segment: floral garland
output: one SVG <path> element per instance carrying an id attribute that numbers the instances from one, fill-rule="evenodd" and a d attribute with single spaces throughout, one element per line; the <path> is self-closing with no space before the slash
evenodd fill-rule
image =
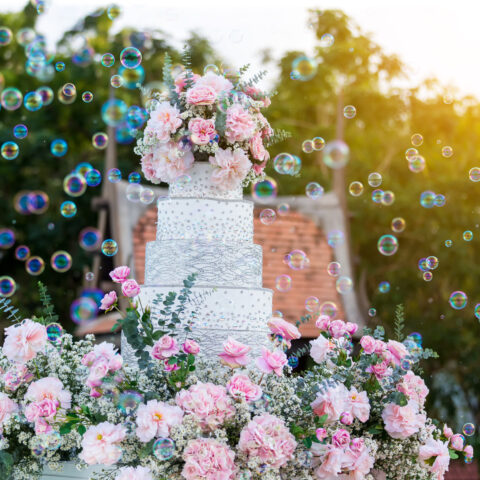
<path id="1" fill-rule="evenodd" d="M 286 357 L 291 341 L 300 337 L 297 327 L 276 316 L 269 321 L 272 343 L 257 359 L 250 359 L 251 347 L 228 337 L 218 358 L 202 358 L 201 345 L 187 336 L 180 342 L 176 322 L 155 321 L 147 307 L 141 312 L 134 299 L 140 288 L 129 276 L 129 267 L 119 267 L 110 273 L 129 303 L 124 321 L 132 314 L 142 328 L 136 331 L 145 343 L 133 345 L 140 359 L 148 358 L 146 369 L 125 364 L 114 345 L 105 342 L 95 345 L 93 335 L 76 342 L 55 323 L 51 323 L 53 308 L 47 304 L 44 317 L 21 320 L 6 329 L 4 345 L 0 352 L 0 470 L 3 479 L 37 479 L 45 465 L 61 471 L 62 461 L 73 460 L 81 466 L 104 465 L 106 470 L 90 478 L 116 480 L 278 480 L 374 479 L 377 471 L 397 480 L 425 480 L 442 479 L 450 461 L 461 453 L 469 463 L 474 453 L 461 434 L 454 434 L 446 425 L 441 431 L 426 414 L 424 404 L 429 391 L 417 373 L 420 360 L 431 355 L 431 351 L 422 348 L 416 336 L 406 337 L 402 342 L 385 339 L 382 327 L 364 333 L 357 354 L 351 340 L 357 329 L 355 324 L 320 316 L 316 322 L 320 335 L 309 345 L 309 355 L 315 366 L 300 375 L 294 372 L 295 357 Z M 101 308 L 108 311 L 119 306 L 115 291 L 104 296 Z M 173 294 L 165 299 L 175 320 Z M 188 282 L 183 297 L 188 298 Z"/>

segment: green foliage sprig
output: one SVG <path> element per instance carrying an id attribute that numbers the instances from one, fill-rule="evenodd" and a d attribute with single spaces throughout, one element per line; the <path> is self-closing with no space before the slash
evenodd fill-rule
<path id="1" fill-rule="evenodd" d="M 47 324 L 58 322 L 59 318 L 55 312 L 51 297 L 48 292 L 47 288 L 40 280 L 37 285 L 38 286 L 39 294 L 40 299 L 43 306 L 42 311 L 42 318 L 36 320 L 41 322 Z"/>
<path id="2" fill-rule="evenodd" d="M 291 132 L 281 129 L 275 129 L 272 136 L 266 141 L 266 147 L 268 148 L 289 138 L 292 136 Z"/>
<path id="3" fill-rule="evenodd" d="M 14 307 L 11 302 L 12 301 L 8 298 L 0 298 L 0 312 L 7 314 L 7 318 L 13 322 L 19 322 L 20 320 L 21 319 L 17 317 L 18 312 L 19 314 L 19 309 Z"/>
<path id="4" fill-rule="evenodd" d="M 170 55 L 166 52 L 164 56 L 164 63 L 162 71 L 163 73 L 163 80 L 169 90 L 169 94 L 174 103 L 179 107 L 179 97 L 177 92 L 176 92 L 174 79 L 172 75 L 172 61 Z"/>
<path id="5" fill-rule="evenodd" d="M 397 341 L 401 341 L 404 339 L 405 317 L 405 309 L 403 303 L 396 306 L 395 312 L 394 331 Z"/>

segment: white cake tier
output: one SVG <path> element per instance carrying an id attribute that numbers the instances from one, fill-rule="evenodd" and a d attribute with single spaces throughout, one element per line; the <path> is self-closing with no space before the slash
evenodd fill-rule
<path id="1" fill-rule="evenodd" d="M 267 322 L 271 316 L 272 306 L 272 291 L 267 289 L 253 288 L 193 287 L 191 300 L 183 317 L 182 322 L 191 324 L 192 332 L 188 335 L 200 343 L 201 355 L 212 358 L 222 350 L 222 345 L 229 336 L 252 347 L 251 357 L 260 355 L 262 346 L 269 346 Z M 153 302 L 159 294 L 166 294 L 172 291 L 180 292 L 182 286 L 156 285 L 146 285 L 141 288 L 139 298 L 143 307 L 149 305 L 152 310 L 152 316 L 155 320 L 155 307 Z M 127 363 L 135 364 L 135 358 L 129 345 L 122 335 L 122 355 Z"/>
<path id="2" fill-rule="evenodd" d="M 262 249 L 260 245 L 241 243 L 228 244 L 217 241 L 193 240 L 170 240 L 149 242 L 146 246 L 145 267 L 145 284 L 181 284 L 191 273 L 197 273 L 195 285 L 220 285 L 230 287 L 250 287 L 254 288 L 262 286 Z"/>
<path id="3" fill-rule="evenodd" d="M 253 243 L 253 203 L 248 201 L 188 198 L 162 198 L 157 203 L 158 211 L 157 240 L 172 240 L 185 239 L 208 240 L 219 240 L 226 243 Z"/>
<path id="4" fill-rule="evenodd" d="M 195 162 L 189 171 L 176 182 L 173 182 L 169 187 L 169 197 L 185 197 L 208 198 L 239 200 L 242 199 L 243 190 L 241 185 L 231 190 L 221 190 L 211 182 L 211 176 L 215 168 L 210 163 L 202 162 Z"/>

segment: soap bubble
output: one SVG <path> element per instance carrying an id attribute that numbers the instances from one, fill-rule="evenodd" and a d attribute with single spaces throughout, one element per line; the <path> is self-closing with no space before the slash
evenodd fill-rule
<path id="1" fill-rule="evenodd" d="M 371 318 L 372 317 L 376 316 L 376 312 L 377 313 L 375 308 L 371 308 L 368 310 L 368 314 Z"/>
<path id="2" fill-rule="evenodd" d="M 37 191 L 28 193 L 28 211 L 33 214 L 37 214 L 38 215 L 44 213 L 48 209 L 49 203 L 49 199 L 48 195 L 44 192 L 40 191 Z"/>
<path id="3" fill-rule="evenodd" d="M 343 114 L 345 118 L 350 119 L 354 118 L 356 115 L 356 108 L 352 105 L 348 105 L 344 107 Z"/>
<path id="4" fill-rule="evenodd" d="M 101 182 L 102 178 L 101 174 L 98 170 L 94 169 L 88 171 L 85 175 L 85 180 L 88 186 L 90 187 L 94 187 L 98 186 Z"/>
<path id="5" fill-rule="evenodd" d="M 211 64 L 209 64 L 204 67 L 203 73 L 206 74 L 210 72 L 212 73 L 219 74 L 220 72 L 220 71 L 217 65 Z"/>
<path id="6" fill-rule="evenodd" d="M 26 271 L 31 275 L 36 276 L 42 274 L 45 268 L 45 263 L 43 259 L 41 257 L 37 256 L 32 256 L 26 261 L 25 266 Z"/>
<path id="7" fill-rule="evenodd" d="M 296 270 L 303 270 L 309 266 L 309 260 L 307 254 L 301 250 L 296 249 L 288 253 L 285 258 L 285 262 L 291 269 Z"/>
<path id="8" fill-rule="evenodd" d="M 368 177 L 368 184 L 372 187 L 377 187 L 381 185 L 382 183 L 382 178 L 381 174 L 377 172 L 372 172 L 374 173 L 370 173 Z"/>
<path id="9" fill-rule="evenodd" d="M 331 47 L 334 43 L 334 37 L 333 35 L 329 33 L 326 33 L 322 35 L 320 39 L 320 46 L 325 48 L 327 47 Z"/>
<path id="10" fill-rule="evenodd" d="M 120 88 L 124 83 L 122 76 L 116 74 L 111 76 L 110 81 L 111 86 L 115 88 Z"/>
<path id="11" fill-rule="evenodd" d="M 28 134 L 28 129 L 26 125 L 22 124 L 18 124 L 14 126 L 13 130 L 13 134 L 15 138 L 20 139 L 24 139 Z"/>
<path id="12" fill-rule="evenodd" d="M 289 175 L 293 175 L 296 169 L 296 161 L 294 156 L 288 153 L 280 153 L 274 157 L 273 161 L 273 165 L 276 172 L 283 175 L 287 174 Z"/>
<path id="13" fill-rule="evenodd" d="M 288 204 L 284 203 L 278 205 L 277 210 L 278 215 L 283 216 L 287 216 L 290 211 L 290 207 Z"/>
<path id="14" fill-rule="evenodd" d="M 463 434 L 466 436 L 473 436 L 475 432 L 475 425 L 472 423 L 465 423 L 462 429 Z"/>
<path id="15" fill-rule="evenodd" d="M 450 295 L 449 300 L 450 306 L 456 310 L 460 310 L 464 308 L 465 308 L 466 305 L 468 300 L 467 295 L 462 291 L 455 291 Z"/>
<path id="16" fill-rule="evenodd" d="M 445 205 L 446 201 L 446 200 L 445 196 L 441 194 L 437 194 L 435 197 L 434 204 L 437 207 L 442 207 Z"/>
<path id="17" fill-rule="evenodd" d="M 65 70 L 65 63 L 63 62 L 56 62 L 55 66 L 55 70 L 58 72 L 61 72 Z"/>
<path id="18" fill-rule="evenodd" d="M 292 281 L 290 276 L 285 274 L 283 274 L 276 277 L 275 286 L 278 291 L 283 292 L 288 292 L 291 288 Z"/>
<path id="19" fill-rule="evenodd" d="M 381 203 L 382 199 L 383 199 L 384 191 L 380 189 L 376 189 L 372 191 L 371 197 L 373 202 L 376 203 Z"/>
<path id="20" fill-rule="evenodd" d="M 97 314 L 98 310 L 97 303 L 92 298 L 88 297 L 80 297 L 72 302 L 70 306 L 70 318 L 74 323 L 79 324 L 94 319 Z"/>
<path id="21" fill-rule="evenodd" d="M 324 189 L 321 185 L 316 182 L 311 182 L 307 184 L 306 189 L 306 196 L 309 198 L 313 200 L 317 200 L 321 198 L 322 197 L 324 193 Z"/>
<path id="22" fill-rule="evenodd" d="M 413 148 L 408 148 L 405 153 L 405 157 L 409 162 L 413 160 L 415 156 L 419 155 L 419 153 L 417 149 Z"/>
<path id="23" fill-rule="evenodd" d="M 422 145 L 423 143 L 423 137 L 421 134 L 417 133 L 411 136 L 411 142 L 413 146 L 417 147 Z"/>
<path id="24" fill-rule="evenodd" d="M 138 407 L 144 400 L 144 396 L 139 392 L 132 390 L 126 390 L 119 394 L 116 404 L 119 410 L 124 414 L 129 415 L 136 411 Z"/>
<path id="25" fill-rule="evenodd" d="M 120 55 L 120 61 L 123 66 L 128 69 L 133 69 L 137 68 L 140 64 L 142 60 L 142 53 L 136 48 L 131 46 L 123 49 Z"/>
<path id="26" fill-rule="evenodd" d="M 395 198 L 395 194 L 391 191 L 384 191 L 381 201 L 382 205 L 388 206 L 394 203 Z"/>
<path id="27" fill-rule="evenodd" d="M 388 293 L 390 290 L 390 283 L 387 281 L 381 281 L 378 287 L 379 292 L 382 293 Z"/>
<path id="28" fill-rule="evenodd" d="M 30 251 L 29 247 L 24 245 L 19 245 L 15 250 L 15 258 L 18 260 L 22 261 L 26 261 L 30 256 Z"/>
<path id="29" fill-rule="evenodd" d="M 318 311 L 320 307 L 319 300 L 318 298 L 314 296 L 309 296 L 305 301 L 305 309 L 309 312 L 314 313 Z"/>
<path id="30" fill-rule="evenodd" d="M 364 190 L 364 187 L 362 183 L 358 181 L 354 181 L 350 183 L 349 188 L 349 192 L 352 196 L 356 197 L 361 196 Z"/>
<path id="31" fill-rule="evenodd" d="M 479 182 L 480 180 L 480 168 L 478 167 L 474 167 L 469 170 L 469 179 L 473 182 Z"/>
<path id="32" fill-rule="evenodd" d="M 139 184 L 135 183 L 131 183 L 127 186 L 126 191 L 126 196 L 128 201 L 133 202 L 139 202 L 140 200 L 140 195 L 142 188 L 143 187 Z"/>
<path id="33" fill-rule="evenodd" d="M 469 230 L 467 230 L 463 232 L 463 239 L 468 242 L 472 240 L 473 238 L 473 232 Z"/>
<path id="34" fill-rule="evenodd" d="M 102 253 L 106 256 L 114 256 L 118 251 L 118 246 L 116 241 L 112 239 L 108 239 L 104 240 L 101 246 Z"/>
<path id="35" fill-rule="evenodd" d="M 40 437 L 33 437 L 33 438 L 30 443 L 31 451 L 31 452 L 33 456 L 38 458 L 44 456 L 46 452 L 46 448 L 43 443 L 43 439 Z"/>
<path id="36" fill-rule="evenodd" d="M 91 227 L 86 227 L 80 231 L 79 238 L 79 244 L 81 248 L 87 251 L 94 251 L 98 250 L 101 244 L 101 237 L 102 239 L 101 232 L 97 228 Z"/>
<path id="37" fill-rule="evenodd" d="M 448 248 L 452 246 L 453 244 L 452 240 L 448 240 L 448 238 L 445 242 L 445 246 Z"/>
<path id="38" fill-rule="evenodd" d="M 0 248 L 3 249 L 7 249 L 13 246 L 15 242 L 15 235 L 13 231 L 13 230 L 6 228 L 1 228 L 0 231 Z"/>
<path id="39" fill-rule="evenodd" d="M 329 232 L 328 233 L 327 238 L 327 242 L 330 247 L 335 248 L 343 244 L 344 242 L 344 234 L 342 231 L 338 230 L 334 230 Z"/>
<path id="40" fill-rule="evenodd" d="M 87 188 L 87 184 L 85 179 L 82 175 L 75 173 L 71 173 L 64 178 L 63 185 L 64 192 L 68 195 L 74 197 L 78 197 L 84 194 Z"/>
<path id="41" fill-rule="evenodd" d="M 408 167 L 410 171 L 414 173 L 418 173 L 424 170 L 426 165 L 426 162 L 424 157 L 420 155 L 415 155 L 409 163 Z"/>
<path id="42" fill-rule="evenodd" d="M 396 233 L 400 233 L 404 231 L 406 227 L 406 223 L 404 219 L 401 217 L 397 217 L 391 220 L 391 227 L 392 231 Z"/>
<path id="43" fill-rule="evenodd" d="M 98 132 L 93 135 L 92 140 L 92 145 L 97 149 L 102 150 L 106 148 L 108 144 L 108 136 L 106 133 L 102 132 Z"/>
<path id="44" fill-rule="evenodd" d="M 107 172 L 107 176 L 108 180 L 112 183 L 117 183 L 121 181 L 122 176 L 121 171 L 117 168 L 112 168 Z"/>
<path id="45" fill-rule="evenodd" d="M 30 28 L 23 28 L 17 31 L 16 37 L 17 41 L 20 45 L 24 47 L 28 44 L 34 41 L 36 34 L 34 30 Z"/>
<path id="46" fill-rule="evenodd" d="M 7 298 L 13 296 L 17 288 L 15 280 L 11 277 L 6 275 L 2 276 L 0 276 L 0 297 Z"/>
<path id="47" fill-rule="evenodd" d="M 320 305 L 319 314 L 327 316 L 331 319 L 335 318 L 337 314 L 338 309 L 335 303 L 331 301 L 327 301 L 325 302 L 324 302 Z"/>
<path id="48" fill-rule="evenodd" d="M 420 203 L 422 207 L 427 208 L 433 208 L 435 205 L 435 201 L 436 195 L 434 192 L 430 191 L 423 191 L 420 197 Z"/>
<path id="49" fill-rule="evenodd" d="M 131 172 L 128 176 L 128 182 L 131 183 L 140 183 L 141 179 L 141 175 L 139 173 L 135 172 Z"/>
<path id="50" fill-rule="evenodd" d="M 122 10 L 121 6 L 115 4 L 111 4 L 107 9 L 107 15 L 110 20 L 113 20 L 117 18 L 122 14 Z"/>
<path id="51" fill-rule="evenodd" d="M 137 67 L 132 69 L 128 69 L 122 66 L 119 70 L 119 74 L 122 76 L 123 82 L 123 86 L 129 89 L 136 89 L 140 85 L 141 85 L 144 80 L 145 76 L 145 72 L 143 67 L 140 65 Z"/>
<path id="52" fill-rule="evenodd" d="M 93 99 L 93 93 L 89 91 L 86 91 L 82 93 L 82 99 L 84 103 L 90 103 Z"/>
<path id="53" fill-rule="evenodd" d="M 313 145 L 313 149 L 316 151 L 321 151 L 324 149 L 326 141 L 321 137 L 314 137 L 312 140 Z"/>
<path id="54" fill-rule="evenodd" d="M 327 267 L 327 271 L 330 276 L 336 277 L 340 274 L 341 266 L 339 262 L 333 261 L 334 262 L 330 262 Z"/>
<path id="55" fill-rule="evenodd" d="M 48 325 L 47 324 L 46 329 L 47 337 L 50 342 L 55 345 L 61 343 L 61 339 L 63 335 L 63 329 L 61 325 L 57 323 L 52 323 Z"/>
<path id="56" fill-rule="evenodd" d="M 346 276 L 342 276 L 337 279 L 336 284 L 336 288 L 337 292 L 341 294 L 345 294 L 351 291 L 353 287 L 353 282 L 351 278 Z"/>
<path id="57" fill-rule="evenodd" d="M 22 105 L 23 97 L 22 93 L 17 88 L 13 87 L 9 87 L 4 89 L 1 93 L 0 98 L 0 103 L 5 109 L 9 111 L 13 111 L 17 109 Z"/>
<path id="58" fill-rule="evenodd" d="M 38 88 L 37 88 L 36 92 L 40 94 L 42 98 L 43 106 L 47 106 L 51 104 L 54 98 L 54 93 L 52 89 L 50 87 L 46 86 L 42 86 Z"/>
<path id="59" fill-rule="evenodd" d="M 56 139 L 52 141 L 50 146 L 50 150 L 53 155 L 57 157 L 61 157 L 65 155 L 68 149 L 68 146 L 66 141 L 62 139 Z"/>
<path id="60" fill-rule="evenodd" d="M 26 109 L 32 112 L 37 111 L 42 108 L 43 102 L 42 97 L 38 92 L 34 91 L 26 94 L 24 98 L 24 105 Z"/>
<path id="61" fill-rule="evenodd" d="M 294 59 L 292 63 L 292 72 L 294 72 L 295 79 L 302 81 L 307 81 L 313 78 L 317 71 L 317 64 L 316 59 L 303 55 Z"/>
<path id="62" fill-rule="evenodd" d="M 446 158 L 450 158 L 453 154 L 453 148 L 450 146 L 446 146 L 442 147 L 442 156 Z"/>
<path id="63" fill-rule="evenodd" d="M 113 54 L 109 53 L 105 53 L 104 55 L 103 53 L 101 60 L 101 64 L 105 67 L 109 68 L 113 66 L 115 62 L 115 58 Z"/>
<path id="64" fill-rule="evenodd" d="M 344 167 L 348 163 L 349 157 L 349 148 L 343 141 L 339 140 L 335 140 L 327 143 L 323 151 L 323 162 L 329 167 L 333 169 L 339 169 Z"/>
<path id="65" fill-rule="evenodd" d="M 12 32 L 9 28 L 5 26 L 1 26 L 0 29 L 0 47 L 6 46 L 6 45 L 10 44 L 11 41 L 13 36 Z"/>
<path id="66" fill-rule="evenodd" d="M 76 89 L 72 89 L 69 85 L 66 90 L 68 92 L 72 94 L 70 95 L 65 93 L 63 87 L 59 88 L 57 92 L 57 97 L 58 99 L 62 104 L 69 105 L 75 102 L 76 98 Z M 73 84 L 68 84 L 71 85 Z"/>
<path id="67" fill-rule="evenodd" d="M 260 203 L 266 203 L 277 196 L 277 184 L 274 178 L 266 177 L 262 180 L 258 180 L 252 184 L 252 196 L 254 200 Z"/>
<path id="68" fill-rule="evenodd" d="M 12 141 L 8 141 L 3 143 L 0 149 L 0 152 L 3 158 L 7 160 L 13 160 L 18 157 L 19 153 L 19 149 L 18 144 Z"/>
<path id="69" fill-rule="evenodd" d="M 159 438 L 154 442 L 153 447 L 153 453 L 156 458 L 161 461 L 166 461 L 172 458 L 174 454 L 175 450 L 175 444 L 173 440 L 169 438 Z"/>
<path id="70" fill-rule="evenodd" d="M 432 280 L 433 279 L 433 275 L 432 272 L 428 271 L 424 271 L 422 277 L 423 275 L 423 280 L 428 282 Z"/>
<path id="71" fill-rule="evenodd" d="M 61 204 L 60 208 L 60 212 L 62 216 L 66 218 L 70 218 L 76 215 L 77 211 L 77 207 L 75 203 L 72 201 L 66 201 Z"/>
<path id="72" fill-rule="evenodd" d="M 271 225 L 276 219 L 276 212 L 272 209 L 265 209 L 263 210 L 262 210 L 259 216 L 261 222 L 265 225 Z"/>
<path id="73" fill-rule="evenodd" d="M 426 264 L 428 268 L 428 269 L 433 270 L 437 268 L 439 264 L 439 261 L 437 257 L 433 256 L 430 256 L 426 258 Z"/>
<path id="74" fill-rule="evenodd" d="M 417 265 L 419 269 L 419 270 L 423 271 L 427 271 L 429 268 L 427 263 L 427 259 L 424 257 L 419 260 Z"/>
<path id="75" fill-rule="evenodd" d="M 110 126 L 116 127 L 120 125 L 124 120 L 128 109 L 126 103 L 122 100 L 114 98 L 107 101 L 102 105 L 101 112 L 102 119 L 104 123 Z"/>
<path id="76" fill-rule="evenodd" d="M 64 251 L 58 251 L 52 254 L 50 262 L 52 269 L 60 273 L 64 273 L 70 269 L 72 265 L 72 257 L 68 252 Z"/>
<path id="77" fill-rule="evenodd" d="M 76 88 L 74 84 L 72 83 L 67 83 L 63 85 L 62 90 L 63 94 L 67 97 L 71 97 L 76 96 Z"/>
<path id="78" fill-rule="evenodd" d="M 95 276 L 93 272 L 87 272 L 85 275 L 85 277 L 86 281 L 90 282 L 94 280 Z"/>
<path id="79" fill-rule="evenodd" d="M 155 195 L 154 191 L 150 188 L 142 188 L 141 192 L 140 193 L 140 202 L 144 204 L 150 204 L 154 201 L 155 197 Z"/>
<path id="80" fill-rule="evenodd" d="M 297 356 L 293 355 L 291 355 L 288 359 L 288 365 L 292 368 L 296 368 L 299 364 L 299 360 Z"/>
<path id="81" fill-rule="evenodd" d="M 389 235 L 384 235 L 380 237 L 377 243 L 377 249 L 382 255 L 389 256 L 393 255 L 397 252 L 398 248 L 398 241 L 396 237 L 388 234 Z"/>
<path id="82" fill-rule="evenodd" d="M 302 151 L 305 153 L 312 153 L 314 149 L 313 148 L 313 141 L 311 140 L 304 140 L 306 141 L 302 142 Z"/>

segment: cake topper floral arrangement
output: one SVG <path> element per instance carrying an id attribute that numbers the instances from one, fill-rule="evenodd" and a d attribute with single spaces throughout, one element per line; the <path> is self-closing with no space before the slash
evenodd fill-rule
<path id="1" fill-rule="evenodd" d="M 304 350 L 315 366 L 297 374 L 298 358 L 287 354 L 292 340 L 300 338 L 298 327 L 277 316 L 270 319 L 271 345 L 256 358 L 250 358 L 250 346 L 227 337 L 217 357 L 206 357 L 190 326 L 179 321 L 190 295 L 195 277 L 185 280 L 183 291 L 158 297 L 151 309 L 138 309 L 135 298 L 141 289 L 124 266 L 110 273 L 129 305 L 120 323 L 142 368 L 127 364 L 114 345 L 105 342 L 95 345 L 93 335 L 77 342 L 61 329 L 45 288 L 40 285 L 43 315 L 22 320 L 7 298 L 0 301 L 0 311 L 5 311 L 14 323 L 5 330 L 5 340 L 0 352 L 0 478 L 21 480 L 38 478 L 45 465 L 60 471 L 64 460 L 77 461 L 78 466 L 99 465 L 106 467 L 90 478 L 113 480 L 359 480 L 366 479 L 427 480 L 442 479 L 451 459 L 463 456 L 470 463 L 474 453 L 462 434 L 454 434 L 446 425 L 441 429 L 427 416 L 424 405 L 429 391 L 419 373 L 419 362 L 435 353 L 422 347 L 420 334 L 402 335 L 403 311 L 399 310 L 395 340 L 386 340 L 382 327 L 365 331 L 355 350 L 351 338 L 356 334 L 357 324 L 315 315 L 319 336 Z M 118 309 L 118 294 L 112 290 L 102 301 L 103 310 Z"/>
<path id="2" fill-rule="evenodd" d="M 211 182 L 223 190 L 230 190 L 249 183 L 262 176 L 269 157 L 266 147 L 287 137 L 288 133 L 282 130 L 274 131 L 261 111 L 270 105 L 270 97 L 256 86 L 266 72 L 256 75 L 248 81 L 241 80 L 248 66 L 233 74 L 228 71 L 221 73 L 215 65 L 207 65 L 203 75 L 198 75 L 191 70 L 187 51 L 184 55 L 184 67 L 172 69 L 171 59 L 166 54 L 163 72 L 163 80 L 167 91 L 154 94 L 148 103 L 149 117 L 142 135 L 137 141 L 135 152 L 142 156 L 141 165 L 146 179 L 154 183 L 171 183 L 186 174 L 196 161 L 209 162 L 212 167 Z"/>

